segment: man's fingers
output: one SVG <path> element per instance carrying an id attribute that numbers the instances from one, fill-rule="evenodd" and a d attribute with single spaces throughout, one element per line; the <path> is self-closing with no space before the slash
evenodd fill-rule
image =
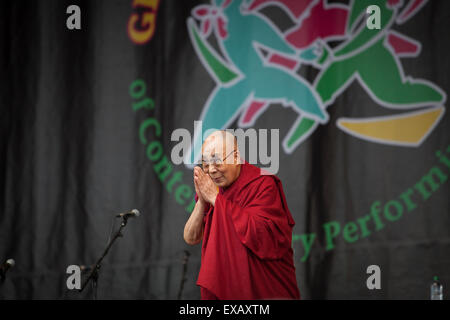
<path id="1" fill-rule="evenodd" d="M 211 177 L 202 170 L 199 168 L 201 170 L 198 170 L 198 175 L 194 175 L 194 179 L 197 179 L 197 186 L 200 188 L 206 187 L 210 184 L 213 184 Z"/>
<path id="2" fill-rule="evenodd" d="M 198 175 L 196 176 L 200 179 L 198 180 L 203 183 L 205 180 L 205 175 L 206 175 L 203 171 L 199 171 Z"/>
<path id="3" fill-rule="evenodd" d="M 199 169 L 198 174 L 203 177 L 204 176 L 206 175 L 204 171 L 202 170 L 200 170 Z"/>
<path id="4" fill-rule="evenodd" d="M 206 182 L 205 183 L 211 182 L 212 184 L 212 179 L 209 175 L 204 173 L 202 178 L 204 178 L 202 179 Z"/>
<path id="5" fill-rule="evenodd" d="M 199 184 L 198 177 L 194 177 L 194 186 L 197 193 L 198 194 L 200 190 Z"/>
<path id="6" fill-rule="evenodd" d="M 210 176 L 204 172 L 203 171 L 199 174 L 200 176 L 203 180 L 210 178 Z"/>
<path id="7" fill-rule="evenodd" d="M 194 183 L 196 187 L 199 190 L 197 191 L 201 191 L 202 190 L 202 186 L 204 185 L 202 181 L 199 177 L 194 177 Z"/>
<path id="8" fill-rule="evenodd" d="M 197 183 L 197 179 L 195 177 L 194 180 L 194 185 L 196 193 L 199 194 L 199 190 L 200 191 Z"/>

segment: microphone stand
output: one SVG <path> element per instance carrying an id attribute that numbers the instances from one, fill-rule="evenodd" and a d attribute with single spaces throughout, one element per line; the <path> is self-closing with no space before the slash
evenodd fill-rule
<path id="1" fill-rule="evenodd" d="M 110 240 L 108 244 L 100 258 L 99 258 L 81 287 L 78 292 L 82 292 L 89 282 L 92 280 L 93 300 L 97 300 L 98 279 L 102 261 L 105 257 L 112 246 L 116 239 L 124 236 L 121 232 L 124 227 L 126 226 L 129 216 L 125 215 L 121 218 L 123 219 L 119 229 Z"/>
<path id="2" fill-rule="evenodd" d="M 8 259 L 0 268 L 0 285 L 3 285 L 4 281 L 5 283 L 6 275 L 7 271 L 15 265 L 15 261 L 12 259 Z"/>
<path id="3" fill-rule="evenodd" d="M 184 250 L 183 265 L 182 277 L 179 290 L 177 299 L 180 300 L 182 295 L 182 293 L 186 279 L 187 265 L 190 254 L 190 252 L 186 250 Z"/>

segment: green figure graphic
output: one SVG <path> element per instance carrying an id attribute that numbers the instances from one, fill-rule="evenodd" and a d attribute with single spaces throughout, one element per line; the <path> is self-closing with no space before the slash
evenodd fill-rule
<path id="1" fill-rule="evenodd" d="M 350 3 L 351 9 L 347 25 L 347 34 L 356 33 L 345 42 L 332 53 L 325 48 L 324 52 L 318 63 L 324 64 L 324 68 L 316 79 L 314 85 L 325 107 L 332 104 L 334 100 L 354 79 L 358 79 L 367 92 L 376 102 L 385 107 L 396 109 L 408 109 L 427 106 L 435 106 L 444 102 L 446 98 L 445 93 L 438 87 L 427 81 L 404 76 L 401 64 L 393 51 L 386 43 L 388 31 L 395 20 L 397 13 L 397 7 L 401 2 L 397 0 L 357 0 Z M 284 142 L 285 149 L 291 151 L 310 135 L 318 125 L 316 121 L 304 115 L 300 115 Z M 381 10 L 381 29 L 368 29 L 364 21 L 359 29 L 354 31 L 359 19 L 370 5 L 378 5 Z"/>

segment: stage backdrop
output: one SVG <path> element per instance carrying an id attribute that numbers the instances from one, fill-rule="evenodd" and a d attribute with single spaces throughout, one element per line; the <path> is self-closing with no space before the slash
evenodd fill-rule
<path id="1" fill-rule="evenodd" d="M 78 299 L 90 297 L 90 288 L 81 294 L 65 290 L 68 265 L 90 265 L 101 255 L 109 236 L 115 213 L 137 208 L 142 216 L 131 220 L 101 266 L 98 288 L 98 298 L 155 299 L 177 299 L 182 279 L 186 250 L 189 255 L 182 299 L 197 299 L 200 295 L 195 284 L 200 266 L 200 246 L 190 247 L 183 242 L 183 228 L 193 207 L 194 192 L 191 167 L 173 160 L 172 152 L 178 141 L 170 141 L 173 130 L 185 128 L 194 136 L 194 121 L 202 120 L 203 128 L 279 129 L 279 171 L 291 212 L 296 222 L 292 242 L 299 288 L 304 299 L 428 299 L 432 277 L 437 275 L 447 288 L 450 284 L 449 180 L 450 172 L 450 125 L 447 96 L 450 91 L 450 37 L 450 2 L 446 0 L 271 1 L 109 0 L 84 1 L 50 0 L 46 1 L 2 1 L 0 11 L 0 103 L 1 109 L 0 260 L 16 259 L 0 292 L 6 299 Z M 368 266 L 380 266 L 381 289 L 367 289 Z M 378 5 L 380 29 L 368 29 L 366 21 L 378 17 L 366 15 L 368 5 Z M 66 13 L 68 5 L 79 5 L 81 29 L 68 29 L 73 11 Z"/>

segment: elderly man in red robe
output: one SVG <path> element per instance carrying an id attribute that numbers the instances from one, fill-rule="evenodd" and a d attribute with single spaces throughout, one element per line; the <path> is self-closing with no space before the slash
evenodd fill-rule
<path id="1" fill-rule="evenodd" d="M 202 168 L 194 167 L 194 181 L 197 202 L 193 211 L 185 226 L 184 239 L 190 246 L 202 242 L 201 266 L 197 283 L 200 287 L 202 299 L 244 300 L 251 299 L 299 299 L 300 295 L 296 280 L 291 243 L 292 229 L 295 223 L 288 208 L 281 182 L 275 175 L 271 175 L 241 159 L 235 137 L 228 131 L 216 131 L 207 137 L 202 147 Z"/>

